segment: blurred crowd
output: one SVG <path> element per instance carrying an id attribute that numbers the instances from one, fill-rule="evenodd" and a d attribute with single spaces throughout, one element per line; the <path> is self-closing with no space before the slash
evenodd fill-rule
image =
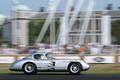
<path id="1" fill-rule="evenodd" d="M 8 48 L 10 47 L 6 44 L 2 44 L 0 48 L 0 54 L 33 54 L 37 52 L 48 52 L 48 53 L 60 55 L 61 54 L 120 54 L 120 46 L 114 47 L 111 45 L 103 45 L 103 46 L 98 43 L 93 43 L 78 45 L 80 44 L 68 44 L 64 45 L 54 44 L 46 44 L 40 43 L 34 46 L 32 46 L 20 45 L 15 48 Z"/>

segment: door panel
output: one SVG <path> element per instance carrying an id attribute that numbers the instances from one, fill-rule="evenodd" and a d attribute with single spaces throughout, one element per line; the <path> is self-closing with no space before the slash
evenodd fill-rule
<path id="1" fill-rule="evenodd" d="M 49 66 L 48 65 L 52 62 L 49 60 L 36 60 L 37 67 L 42 70 L 48 70 Z"/>
<path id="2" fill-rule="evenodd" d="M 66 70 L 68 66 L 69 62 L 70 61 L 58 60 L 54 60 L 55 64 L 55 70 Z"/>

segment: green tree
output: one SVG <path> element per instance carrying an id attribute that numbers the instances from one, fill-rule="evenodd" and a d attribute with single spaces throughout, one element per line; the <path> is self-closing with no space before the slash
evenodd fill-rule
<path id="1" fill-rule="evenodd" d="M 29 44 L 30 46 L 34 45 L 35 42 L 38 36 L 42 29 L 45 22 L 43 19 L 42 21 L 36 22 L 38 21 L 34 22 L 36 21 L 31 21 L 28 23 L 29 31 Z M 42 43 L 48 43 L 50 40 L 50 26 L 49 26 L 41 42 Z M 59 33 L 58 29 L 59 27 L 59 21 L 55 21 L 55 34 L 56 36 L 58 31 Z M 52 20 L 52 22 L 53 22 L 53 21 Z M 57 39 L 57 36 L 56 37 Z"/>
<path id="2" fill-rule="evenodd" d="M 35 43 L 34 36 L 36 32 L 35 31 L 35 21 L 30 21 L 28 24 L 29 36 L 29 45 L 33 45 Z"/>
<path id="3" fill-rule="evenodd" d="M 112 22 L 112 36 L 116 37 L 117 41 L 117 43 L 116 41 L 117 45 L 120 45 L 120 20 L 116 20 Z"/>
<path id="4" fill-rule="evenodd" d="M 55 43 L 56 42 L 59 34 L 59 21 L 55 21 L 55 36 L 56 34 L 55 41 L 56 39 Z"/>
<path id="5" fill-rule="evenodd" d="M 41 43 L 45 43 L 49 42 L 50 30 L 49 26 L 48 28 L 41 42 Z M 38 27 L 39 27 L 39 31 L 37 32 L 37 36 L 38 36 L 42 29 L 45 22 L 46 21 L 40 21 Z"/>

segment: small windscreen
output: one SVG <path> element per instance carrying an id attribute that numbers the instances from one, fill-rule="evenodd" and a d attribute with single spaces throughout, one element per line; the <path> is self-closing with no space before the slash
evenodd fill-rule
<path id="1" fill-rule="evenodd" d="M 53 56 L 49 55 L 51 54 L 46 54 L 46 57 L 49 59 L 53 59 Z"/>

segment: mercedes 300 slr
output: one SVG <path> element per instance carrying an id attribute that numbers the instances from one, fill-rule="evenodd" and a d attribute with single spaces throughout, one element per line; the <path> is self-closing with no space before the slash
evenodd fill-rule
<path id="1" fill-rule="evenodd" d="M 61 72 L 62 71 L 66 71 L 64 72 L 68 71 L 72 74 L 78 74 L 82 71 L 88 70 L 89 69 L 89 65 L 85 62 L 79 59 L 58 59 L 53 57 L 48 53 L 43 52 L 39 52 L 37 53 L 36 53 L 29 55 L 22 59 L 17 61 L 13 62 L 9 68 L 10 70 L 15 71 L 24 71 L 25 74 L 37 74 L 35 73 L 40 72 L 47 71 L 45 72 L 49 71 L 47 72 L 53 71 L 57 71 Z"/>

